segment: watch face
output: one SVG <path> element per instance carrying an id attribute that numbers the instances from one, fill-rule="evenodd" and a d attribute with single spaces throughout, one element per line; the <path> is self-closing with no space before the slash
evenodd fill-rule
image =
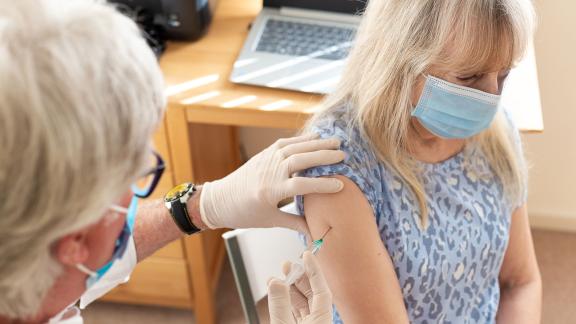
<path id="1" fill-rule="evenodd" d="M 184 183 L 177 186 L 170 190 L 165 196 L 165 201 L 169 202 L 179 198 L 183 196 L 186 192 L 188 192 L 191 186 L 192 185 L 188 183 Z"/>

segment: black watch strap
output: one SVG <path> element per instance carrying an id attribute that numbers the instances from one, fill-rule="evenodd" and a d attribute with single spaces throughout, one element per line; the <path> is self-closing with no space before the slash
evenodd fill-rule
<path id="1" fill-rule="evenodd" d="M 192 221 L 190 216 L 186 205 L 178 200 L 171 203 L 171 209 L 170 211 L 173 219 L 181 231 L 189 235 L 199 232 L 202 229 L 197 228 Z"/>

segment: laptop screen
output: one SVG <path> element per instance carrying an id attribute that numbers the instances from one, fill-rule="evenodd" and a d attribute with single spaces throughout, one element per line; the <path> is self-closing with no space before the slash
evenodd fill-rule
<path id="1" fill-rule="evenodd" d="M 291 7 L 315 10 L 327 11 L 351 14 L 359 14 L 364 8 L 367 0 L 264 0 L 264 7 Z"/>

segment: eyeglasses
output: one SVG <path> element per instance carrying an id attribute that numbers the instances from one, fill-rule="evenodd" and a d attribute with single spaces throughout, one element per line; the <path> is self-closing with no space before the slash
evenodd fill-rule
<path id="1" fill-rule="evenodd" d="M 140 198 L 148 198 L 154 191 L 158 184 L 163 173 L 165 169 L 165 164 L 162 158 L 159 153 L 153 151 L 150 159 L 149 163 L 151 167 L 149 171 L 131 187 L 135 195 Z"/>

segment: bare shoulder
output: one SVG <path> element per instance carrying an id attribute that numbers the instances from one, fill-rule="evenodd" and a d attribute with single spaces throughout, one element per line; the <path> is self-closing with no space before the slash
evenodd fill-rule
<path id="1" fill-rule="evenodd" d="M 312 227 L 321 226 L 324 228 L 327 226 L 336 226 L 345 225 L 358 222 L 358 217 L 370 217 L 374 220 L 374 213 L 365 195 L 354 182 L 347 177 L 340 175 L 330 176 L 339 179 L 344 182 L 344 189 L 338 193 L 332 194 L 313 194 L 304 196 L 304 210 L 308 221 Z"/>

